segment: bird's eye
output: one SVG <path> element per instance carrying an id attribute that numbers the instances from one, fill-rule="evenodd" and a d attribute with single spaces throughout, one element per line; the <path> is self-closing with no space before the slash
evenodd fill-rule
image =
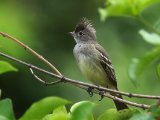
<path id="1" fill-rule="evenodd" d="M 78 36 L 82 36 L 83 34 L 83 32 L 81 30 L 78 34 L 80 35 Z"/>

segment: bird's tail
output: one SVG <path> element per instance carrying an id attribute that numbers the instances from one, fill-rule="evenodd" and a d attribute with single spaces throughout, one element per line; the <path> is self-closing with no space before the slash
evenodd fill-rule
<path id="1" fill-rule="evenodd" d="M 113 100 L 116 107 L 117 111 L 125 109 L 128 109 L 128 106 L 124 103 L 120 102 L 116 100 Z M 121 95 L 113 94 L 114 93 L 110 94 L 119 98 L 123 99 Z M 118 90 L 117 88 L 116 90 Z"/>
<path id="2" fill-rule="evenodd" d="M 117 111 L 125 109 L 128 109 L 128 106 L 124 103 L 117 101 L 118 100 L 113 100 L 116 107 Z M 119 98 L 123 99 L 122 96 L 116 96 Z"/>

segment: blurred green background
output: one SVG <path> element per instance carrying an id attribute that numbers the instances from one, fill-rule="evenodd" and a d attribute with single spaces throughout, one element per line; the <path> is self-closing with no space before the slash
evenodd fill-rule
<path id="1" fill-rule="evenodd" d="M 137 88 L 134 86 L 128 76 L 128 72 L 127 71 L 132 58 L 135 57 L 141 57 L 145 51 L 150 50 L 152 46 L 143 41 L 142 37 L 138 33 L 138 29 L 145 28 L 143 24 L 131 17 L 110 17 L 105 22 L 101 22 L 98 12 L 98 8 L 104 6 L 103 0 L 70 0 L 66 1 L 62 0 L 45 0 L 47 1 L 39 0 L 19 0 L 15 1 L 11 0 L 0 0 L 0 31 L 7 33 L 17 38 L 28 45 L 43 56 L 52 63 L 67 77 L 78 80 L 89 82 L 80 72 L 77 66 L 74 58 L 72 52 L 75 43 L 72 37 L 69 36 L 68 32 L 72 31 L 80 18 L 85 17 L 89 18 L 92 21 L 97 32 L 97 38 L 100 44 L 108 51 L 115 69 L 118 80 L 118 85 L 120 90 L 130 92 L 137 93 L 158 95 L 160 90 L 159 86 L 160 82 L 156 76 L 155 65 L 153 64 L 148 68 L 138 80 L 139 84 Z M 2 91 L 2 98 L 11 98 L 13 102 L 15 112 L 17 117 L 21 116 L 24 112 L 33 102 L 38 100 L 47 96 L 59 96 L 74 102 L 85 100 L 90 100 L 95 102 L 98 104 L 95 110 L 95 115 L 97 115 L 108 108 L 113 107 L 113 103 L 108 99 L 106 98 L 99 102 L 100 97 L 97 94 L 90 98 L 87 92 L 66 83 L 63 83 L 50 86 L 46 86 L 33 78 L 29 71 L 26 67 L 13 62 L 0 56 L 0 60 L 5 60 L 15 66 L 20 71 L 7 73 L 0 75 L 0 88 Z M 0 50 L 19 59 L 32 63 L 35 65 L 48 69 L 45 64 L 40 61 L 22 48 L 6 38 L 0 37 Z M 153 104 L 155 101 L 150 100 L 132 99 L 130 100 L 142 103 Z M 48 76 L 40 74 L 41 78 L 47 81 L 53 81 L 54 79 Z"/>

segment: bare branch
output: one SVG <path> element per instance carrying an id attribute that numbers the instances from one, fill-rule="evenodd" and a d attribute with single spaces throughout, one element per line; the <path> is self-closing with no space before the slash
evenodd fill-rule
<path id="1" fill-rule="evenodd" d="M 93 91 L 94 93 L 99 94 L 100 90 L 101 91 L 111 92 L 121 94 L 121 92 L 119 91 L 113 91 L 110 89 L 109 89 L 102 87 L 96 86 L 91 84 L 85 83 L 75 80 L 73 80 L 69 78 L 52 73 L 43 69 L 33 65 L 20 60 L 5 54 L 1 52 L 0 51 L 0 55 L 7 58 L 19 63 L 24 65 L 30 68 L 30 70 L 32 74 L 36 79 L 45 84 L 49 85 L 61 82 L 64 82 L 69 83 L 80 88 L 82 88 L 86 90 L 90 87 L 93 88 L 94 88 Z M 103 96 L 108 97 L 108 98 L 116 100 L 127 104 L 130 105 L 138 107 L 145 109 L 149 108 L 150 106 L 144 104 L 140 104 L 136 103 L 121 99 L 117 97 L 107 94 L 103 94 Z M 56 78 L 60 79 L 60 80 L 53 82 L 46 82 L 38 77 L 39 76 L 35 75 L 32 69 L 34 69 L 46 74 Z M 139 94 L 138 96 L 134 96 L 134 94 L 132 94 L 132 96 L 137 97 L 139 97 Z M 149 98 L 153 98 L 152 96 Z M 157 97 L 159 97 L 158 95 Z"/>
<path id="2" fill-rule="evenodd" d="M 102 91 L 114 93 L 124 95 L 130 97 L 144 98 L 151 99 L 158 99 L 159 101 L 160 97 L 160 96 L 146 95 L 139 94 L 135 94 L 124 92 L 114 90 L 102 87 L 97 86 L 92 84 L 85 83 L 77 80 L 75 80 L 62 76 L 52 73 L 43 69 L 33 65 L 20 60 L 5 54 L 1 52 L 0 51 L 0 55 L 7 58 L 19 63 L 24 65 L 30 68 L 34 69 L 38 71 L 46 74 L 58 79 L 62 80 L 67 83 L 73 84 L 75 86 L 85 86 L 83 87 L 89 88 L 89 87 L 93 88 L 98 91 Z M 45 81 L 41 79 L 42 80 L 38 80 L 41 81 L 43 83 L 45 83 Z M 52 84 L 51 82 L 50 85 Z M 53 83 L 54 85 L 54 82 Z"/>
<path id="3" fill-rule="evenodd" d="M 120 102 L 133 106 L 138 107 L 143 109 L 147 109 L 151 107 L 150 106 L 145 104 L 140 104 L 133 102 L 128 101 L 117 97 L 115 96 L 113 96 L 104 92 L 103 94 L 100 94 L 108 98 L 119 101 Z M 83 89 L 87 91 L 88 89 L 88 87 L 86 86 L 81 85 L 77 84 L 76 86 Z M 100 90 L 95 89 L 94 88 L 92 92 L 93 92 L 97 94 L 99 94 Z"/>
<path id="4" fill-rule="evenodd" d="M 100 95 L 107 97 L 111 99 L 116 100 L 120 102 L 125 103 L 132 106 L 138 107 L 143 109 L 147 109 L 151 107 L 150 106 L 145 104 L 140 104 L 132 102 L 119 98 L 115 96 L 110 95 L 108 92 L 108 94 L 104 92 L 104 93 Z M 41 79 L 36 75 L 34 73 L 32 69 L 30 67 L 30 70 L 33 76 L 38 80 L 43 83 L 47 85 L 56 84 L 62 82 L 61 80 L 58 80 L 54 82 L 47 82 Z M 78 84 L 74 84 L 74 85 L 87 91 L 88 89 L 88 87 L 87 86 L 83 86 Z M 91 91 L 98 94 L 99 94 L 99 90 L 93 90 L 95 91 Z"/>
<path id="5" fill-rule="evenodd" d="M 42 56 L 40 55 L 28 46 L 23 43 L 17 39 L 5 33 L 1 32 L 0 33 L 3 37 L 6 37 L 11 40 L 15 42 L 21 46 L 25 49 L 29 51 L 40 60 L 47 64 L 50 68 L 51 68 L 59 75 L 63 76 L 59 70 L 48 61 Z"/>
<path id="6" fill-rule="evenodd" d="M 33 71 L 32 68 L 29 68 L 31 72 L 31 73 L 33 76 L 34 77 L 39 81 L 45 84 L 46 85 L 51 85 L 56 84 L 62 82 L 62 80 L 58 80 L 53 82 L 47 82 L 38 77 Z"/>
<path id="7" fill-rule="evenodd" d="M 120 102 L 125 103 L 132 106 L 138 107 L 143 109 L 147 109 L 151 107 L 150 106 L 145 104 L 140 104 L 133 102 L 128 101 L 124 99 L 119 98 L 115 96 L 113 96 L 109 94 L 105 94 L 104 96 L 105 96 L 114 100 L 114 99 Z"/>

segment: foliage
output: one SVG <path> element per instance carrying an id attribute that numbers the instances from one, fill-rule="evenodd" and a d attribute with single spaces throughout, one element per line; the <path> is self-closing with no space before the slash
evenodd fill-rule
<path id="1" fill-rule="evenodd" d="M 91 112 L 92 108 L 93 110 L 94 104 L 88 101 L 82 101 L 77 103 L 76 103 L 72 106 L 70 112 L 71 110 L 71 120 L 94 120 L 93 115 Z"/>
<path id="2" fill-rule="evenodd" d="M 148 66 L 154 61 L 156 60 L 160 60 L 160 28 L 154 26 L 159 26 L 159 19 L 156 19 L 153 24 L 151 21 L 148 21 L 146 20 L 152 16 L 148 16 L 148 18 L 142 17 L 147 13 L 148 13 L 148 15 L 151 8 L 157 8 L 153 5 L 160 3 L 160 1 L 158 0 L 106 0 L 106 8 L 100 8 L 99 11 L 101 18 L 101 20 L 105 20 L 107 17 L 112 16 L 131 16 L 136 18 L 152 31 L 152 33 L 150 33 L 143 29 L 139 30 L 139 33 L 146 42 L 152 45 L 154 45 L 154 48 L 151 50 L 147 52 L 140 58 L 136 58 L 132 59 L 132 61 L 129 67 L 129 68 L 128 72 L 131 79 L 136 86 L 137 84 L 137 80 L 139 77 L 147 67 Z M 159 15 L 156 15 L 152 14 L 153 17 L 159 17 Z M 158 9 L 154 9 L 155 11 Z"/>
<path id="3" fill-rule="evenodd" d="M 101 8 L 100 7 L 99 12 L 101 16 L 101 20 L 105 20 L 107 17 L 114 16 L 135 16 L 139 15 L 142 11 L 143 10 L 149 6 L 155 3 L 160 2 L 159 0 L 106 0 L 106 8 Z"/>
<path id="4" fill-rule="evenodd" d="M 160 106 L 157 104 L 152 106 L 151 107 L 147 113 L 145 112 L 138 113 L 133 115 L 130 119 L 131 120 L 159 120 L 160 118 Z"/>
<path id="5" fill-rule="evenodd" d="M 160 2 L 159 0 L 133 0 L 135 1 L 127 0 L 116 0 L 118 1 L 110 0 L 106 0 L 106 6 L 108 6 L 104 9 L 100 8 L 99 11 L 99 12 L 101 16 L 101 20 L 105 21 L 104 20 L 108 17 L 111 16 L 131 16 L 137 18 L 137 20 L 143 23 L 146 27 L 150 29 L 151 32 L 147 32 L 149 31 L 143 29 L 139 30 L 139 34 L 142 36 L 143 40 L 149 44 L 153 45 L 153 48 L 145 53 L 139 58 L 133 58 L 128 71 L 130 77 L 134 84 L 137 85 L 139 76 L 147 69 L 150 64 L 156 61 L 159 61 L 160 59 L 160 27 L 156 27 L 154 26 L 159 26 L 159 19 L 155 19 L 154 22 L 150 21 L 146 21 L 152 17 L 149 15 L 153 15 L 153 17 L 158 16 L 153 14 L 148 15 L 148 18 L 143 16 L 144 15 L 147 13 L 149 14 L 151 8 L 149 7 L 151 6 L 153 10 L 155 6 L 152 7 L 151 5 L 156 3 L 159 2 Z M 156 106 L 152 106 L 150 110 L 150 113 L 146 112 L 148 113 L 145 112 L 134 114 L 130 120 L 152 120 L 159 119 L 160 117 L 160 108 L 155 105 Z M 160 71 L 160 69 L 159 71 L 160 66 L 158 63 L 157 66 L 157 74 L 160 79 L 159 75 Z M 112 116 L 114 115 L 110 115 L 109 115 L 104 118 L 106 118 Z M 118 118 L 114 114 L 115 118 L 115 119 Z M 156 10 L 155 8 L 154 12 Z"/>
<path id="6" fill-rule="evenodd" d="M 151 51 L 148 52 L 139 59 L 137 58 L 132 59 L 132 63 L 130 64 L 129 71 L 129 75 L 131 79 L 136 85 L 137 81 L 136 81 L 137 79 L 143 72 L 148 66 L 150 64 L 157 59 L 159 59 L 160 57 L 160 47 L 157 47 L 155 48 Z"/>
<path id="7" fill-rule="evenodd" d="M 15 120 L 14 114 L 13 111 L 12 103 L 10 99 L 3 99 L 5 100 L 0 100 L 0 120 Z"/>
<path id="8" fill-rule="evenodd" d="M 69 101 L 58 97 L 47 97 L 37 102 L 33 103 L 29 109 L 28 109 L 20 119 L 21 120 L 94 120 L 92 113 L 91 113 L 93 108 L 95 105 L 91 102 L 87 101 L 83 101 L 73 104 L 70 110 L 70 112 L 67 112 L 65 105 L 70 103 Z M 14 116 L 13 115 L 13 110 L 11 109 L 12 105 L 11 104 L 11 100 L 7 99 L 0 101 L 0 118 L 5 117 L 3 118 L 7 118 L 3 120 L 15 120 Z"/>
<path id="9" fill-rule="evenodd" d="M 160 46 L 160 35 L 155 33 L 150 33 L 144 30 L 140 30 L 139 32 L 140 34 L 147 43 L 157 46 Z"/>
<path id="10" fill-rule="evenodd" d="M 133 115 L 134 114 L 138 113 L 140 112 L 136 109 L 128 109 L 130 110 L 127 109 L 119 111 L 118 112 L 114 109 L 110 109 L 108 110 L 107 110 L 98 117 L 98 120 L 126 120 L 130 119 Z"/>
<path id="11" fill-rule="evenodd" d="M 157 9 L 156 6 L 157 4 L 159 10 L 159 6 L 158 3 L 160 3 L 160 1 L 158 0 L 132 0 L 134 1 L 128 0 L 106 0 L 106 8 L 99 8 L 99 12 L 101 17 L 101 20 L 104 21 L 107 17 L 114 16 L 130 16 L 135 18 L 143 24 L 144 24 L 146 28 L 147 28 L 152 32 L 148 32 L 148 31 L 143 29 L 139 30 L 139 34 L 142 36 L 143 40 L 149 44 L 153 45 L 153 48 L 145 53 L 143 54 L 141 58 L 136 58 L 132 59 L 132 61 L 129 67 L 129 68 L 128 72 L 131 79 L 136 86 L 137 84 L 137 80 L 142 73 L 147 69 L 150 64 L 156 61 L 159 61 L 160 59 L 160 25 L 159 14 L 150 14 L 149 15 L 150 11 L 154 11 L 152 12 L 156 13 Z M 156 105 L 155 105 L 150 108 L 149 112 L 141 112 L 133 115 L 130 119 L 131 120 L 151 120 L 160 119 L 160 107 Z M 107 115 L 103 118 L 105 119 L 112 116 L 114 116 L 116 120 L 120 118 L 115 115 L 110 115 L 108 111 L 108 115 Z M 156 63 L 157 69 L 157 74 L 159 78 L 160 68 L 159 62 L 157 65 Z M 152 16 L 154 19 L 155 17 L 158 19 L 151 20 Z"/>
<path id="12" fill-rule="evenodd" d="M 5 61 L 0 61 L 0 74 L 1 74 L 12 71 L 17 71 L 17 69 L 7 62 Z"/>
<path id="13" fill-rule="evenodd" d="M 92 112 L 93 108 L 97 108 L 95 107 L 98 106 L 93 103 L 88 101 L 84 101 L 78 102 L 72 105 L 70 110 L 68 112 L 65 106 L 66 105 L 70 103 L 69 101 L 58 97 L 48 97 L 32 104 L 30 108 L 28 108 L 28 109 L 21 118 L 18 119 L 23 120 L 94 120 L 94 118 Z M 160 107 L 157 105 L 153 105 L 149 110 L 148 112 L 140 111 L 136 109 L 127 109 L 119 111 L 118 112 L 114 109 L 109 109 L 105 111 L 103 112 L 105 113 L 100 114 L 97 120 L 154 120 L 160 118 Z M 0 101 L 0 116 L 1 120 L 15 120 L 15 118 L 13 112 L 11 101 L 10 99 L 5 99 Z"/>
<path id="14" fill-rule="evenodd" d="M 33 104 L 32 105 L 25 113 L 20 119 L 21 120 L 29 120 L 27 119 L 32 120 L 37 119 L 41 119 L 47 115 L 48 114 L 55 110 L 57 108 L 61 106 L 63 106 L 68 103 L 68 101 L 57 97 L 48 97 L 46 98 L 45 98 Z"/>

